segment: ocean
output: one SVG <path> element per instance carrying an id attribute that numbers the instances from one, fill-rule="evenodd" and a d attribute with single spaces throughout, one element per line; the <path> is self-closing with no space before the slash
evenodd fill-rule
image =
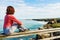
<path id="1" fill-rule="evenodd" d="M 24 20 L 26 19 L 21 19 L 19 20 L 23 22 L 23 27 L 27 28 L 31 30 L 35 30 L 41 27 L 43 27 L 43 26 L 45 22 L 36 21 L 32 20 L 26 20 L 28 19 Z M 2 40 L 29 40 L 31 38 L 35 38 L 37 36 L 35 35 L 30 35 L 32 36 L 27 36 L 14 38 L 5 38 Z M 0 21 L 0 33 L 4 32 L 3 31 L 3 22 L 5 21 L 1 20 Z"/>

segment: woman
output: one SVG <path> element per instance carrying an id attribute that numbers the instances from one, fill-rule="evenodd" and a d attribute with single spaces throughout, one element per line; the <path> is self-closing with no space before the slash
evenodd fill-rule
<path id="1" fill-rule="evenodd" d="M 14 32 L 16 28 L 21 29 L 22 28 L 22 32 L 23 31 L 25 30 L 21 27 L 22 24 L 22 22 L 17 19 L 13 16 L 15 11 L 15 10 L 12 6 L 8 6 L 6 10 L 6 15 L 5 16 L 3 29 L 5 35 L 8 35 Z M 18 26 L 19 24 L 19 28 Z M 15 25 L 15 23 L 16 23 L 16 24 Z M 13 24 L 14 24 L 14 25 L 13 26 Z M 17 24 L 18 24 L 18 25 L 17 26 Z"/>

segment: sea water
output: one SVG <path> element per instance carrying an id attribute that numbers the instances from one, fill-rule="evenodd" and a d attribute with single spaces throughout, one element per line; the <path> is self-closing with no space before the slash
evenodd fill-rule
<path id="1" fill-rule="evenodd" d="M 23 20 L 19 20 L 23 22 L 23 27 L 27 28 L 31 30 L 35 30 L 41 27 L 43 27 L 44 24 L 37 21 L 31 20 L 27 20 L 21 19 Z M 31 35 L 29 36 L 20 37 L 14 38 L 6 38 L 2 40 L 29 40 L 31 38 L 35 38 L 37 36 L 35 35 Z M 0 33 L 3 32 L 3 22 L 5 21 L 1 20 L 0 21 Z"/>

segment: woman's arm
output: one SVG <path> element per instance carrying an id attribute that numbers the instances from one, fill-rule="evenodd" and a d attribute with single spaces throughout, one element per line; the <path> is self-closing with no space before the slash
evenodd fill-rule
<path id="1" fill-rule="evenodd" d="M 22 22 L 17 19 L 13 16 L 11 16 L 11 20 L 12 20 L 17 23 L 17 24 L 22 25 Z"/>

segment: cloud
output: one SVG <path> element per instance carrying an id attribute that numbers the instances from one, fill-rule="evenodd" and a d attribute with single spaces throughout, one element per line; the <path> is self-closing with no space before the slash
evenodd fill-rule
<path id="1" fill-rule="evenodd" d="M 6 7 L 0 6 L 0 19 L 3 19 L 6 12 L 6 10 L 5 12 Z"/>
<path id="2" fill-rule="evenodd" d="M 60 8 L 60 3 L 50 4 L 45 5 L 47 6 L 39 7 L 35 7 L 29 6 L 23 2 L 23 4 L 18 4 L 19 8 L 15 9 L 17 10 L 16 13 L 22 13 L 20 15 L 22 16 L 20 17 L 29 18 L 51 18 L 56 17 L 60 17 L 59 14 L 60 16 L 60 10 L 59 12 Z"/>
<path id="3" fill-rule="evenodd" d="M 53 3 L 53 4 L 52 3 L 51 4 L 46 4 L 46 5 L 45 4 L 39 4 L 42 5 L 42 7 L 38 6 L 36 7 L 36 6 L 28 5 L 24 2 L 24 0 L 17 1 L 17 0 L 13 1 L 12 0 L 9 1 L 8 0 L 5 0 L 8 1 L 8 2 L 6 2 L 7 5 L 2 7 L 2 5 L 0 6 L 0 11 L 1 11 L 1 13 L 4 13 L 2 14 L 4 16 L 5 15 L 5 9 L 6 9 L 7 5 L 12 5 L 13 4 L 14 8 L 15 8 L 16 12 L 15 12 L 15 15 L 18 19 L 32 19 L 33 18 L 37 19 L 37 18 L 56 18 L 56 17 L 60 17 L 60 3 Z M 12 1 L 12 3 L 11 4 L 7 4 L 9 2 Z M 1 17 L 3 17 L 1 16 Z M 14 2 L 14 3 L 13 2 Z M 38 5 L 38 4 L 37 4 Z M 2 8 L 1 8 L 2 7 Z M 0 14 L 1 15 L 1 14 Z"/>

